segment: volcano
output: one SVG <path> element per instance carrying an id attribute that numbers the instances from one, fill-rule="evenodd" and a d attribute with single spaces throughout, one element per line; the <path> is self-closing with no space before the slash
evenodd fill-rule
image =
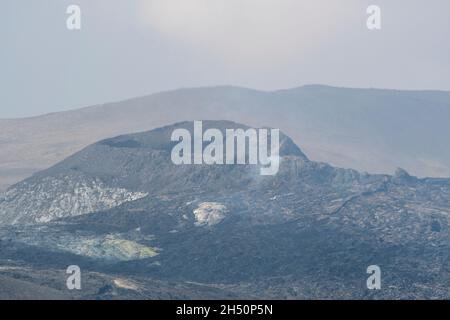
<path id="1" fill-rule="evenodd" d="M 89 297 L 109 297 L 113 293 L 117 298 L 161 297 L 144 285 L 157 281 L 173 297 L 194 297 L 285 298 L 294 299 L 317 298 L 449 298 L 448 286 L 450 279 L 449 253 L 450 179 L 415 178 L 402 169 L 394 176 L 381 174 L 373 175 L 309 160 L 297 145 L 285 134 L 280 133 L 280 165 L 278 173 L 272 176 L 259 175 L 260 165 L 175 165 L 171 160 L 171 152 L 176 142 L 170 140 L 173 130 L 183 129 L 193 132 L 194 122 L 182 122 L 145 132 L 119 136 L 97 142 L 57 164 L 9 188 L 0 198 L 0 263 L 24 267 L 45 275 L 40 281 L 40 287 L 48 277 L 48 288 L 55 289 L 49 274 L 69 265 L 79 265 L 84 272 L 103 276 L 92 287 L 100 283 L 110 289 L 91 292 Z M 368 265 L 379 265 L 383 275 L 383 290 L 372 291 L 365 288 Z M 226 121 L 203 121 L 204 128 L 216 128 L 225 134 L 225 129 L 249 129 L 244 125 Z M 116 286 L 124 281 L 134 283 L 126 290 Z"/>

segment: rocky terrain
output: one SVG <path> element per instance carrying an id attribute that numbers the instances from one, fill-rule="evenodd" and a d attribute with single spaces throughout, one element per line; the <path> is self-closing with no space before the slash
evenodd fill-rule
<path id="1" fill-rule="evenodd" d="M 254 298 L 299 299 L 331 298 L 338 299 L 450 299 L 450 179 L 416 178 L 399 168 L 394 175 L 363 173 L 310 160 L 288 136 L 281 134 L 281 168 L 276 176 L 260 176 L 257 165 L 173 165 L 169 157 L 174 143 L 170 141 L 170 134 L 176 128 L 192 129 L 192 122 L 184 122 L 146 132 L 126 135 L 99 141 L 55 165 L 9 188 L 0 198 L 0 281 L 8 285 L 1 290 L 2 297 L 15 296 L 21 286 L 37 293 L 47 288 L 47 297 L 112 299 L 155 298 Z M 88 279 L 80 292 L 66 291 L 64 268 L 74 264 L 80 266 Z M 366 267 L 375 264 L 382 268 L 382 289 L 374 291 L 366 289 Z M 246 127 L 229 121 L 207 121 L 203 125 L 220 129 Z"/>

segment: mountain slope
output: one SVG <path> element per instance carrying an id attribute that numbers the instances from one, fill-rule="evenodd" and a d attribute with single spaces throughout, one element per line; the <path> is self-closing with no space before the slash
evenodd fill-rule
<path id="1" fill-rule="evenodd" d="M 156 129 L 150 132 L 128 135 L 104 140 L 88 147 L 49 169 L 43 171 L 24 181 L 13 186 L 0 197 L 0 223 L 5 224 L 47 222 L 54 219 L 109 209 L 126 202 L 136 200 L 158 191 L 177 192 L 180 188 L 193 187 L 192 182 L 198 185 L 209 183 L 216 175 L 222 175 L 223 181 L 219 186 L 209 186 L 213 191 L 224 187 L 243 188 L 242 175 L 247 175 L 246 182 L 256 180 L 254 168 L 248 172 L 240 166 L 222 166 L 206 169 L 207 174 L 199 174 L 197 166 L 175 166 L 170 159 L 171 148 L 176 144 L 169 139 L 174 128 L 185 128 L 193 132 L 192 123 L 185 122 L 177 125 Z M 280 154 L 286 156 L 295 156 L 304 161 L 309 161 L 289 137 L 280 135 Z M 225 134 L 225 128 L 247 128 L 228 121 L 212 121 L 204 123 L 204 131 L 210 127 L 221 129 Z"/>
<path id="2" fill-rule="evenodd" d="M 226 288 L 240 297 L 277 298 L 449 298 L 450 272 L 450 181 L 446 179 L 419 179 L 400 169 L 393 175 L 371 175 L 348 169 L 342 169 L 309 160 L 288 136 L 282 135 L 280 171 L 274 176 L 260 176 L 256 166 L 222 165 L 172 165 L 170 158 L 170 133 L 177 128 L 192 129 L 192 122 L 184 122 L 146 132 L 106 139 L 92 145 L 54 166 L 12 187 L 9 195 L 0 202 L 0 261 L 14 261 L 42 268 L 57 268 L 63 265 L 77 264 L 87 270 L 125 278 L 155 279 L 180 283 L 201 283 L 209 287 Z M 72 201 L 71 210 L 65 210 L 65 199 L 86 199 L 77 189 L 77 184 L 89 185 L 94 180 L 103 189 L 123 190 L 141 197 L 113 203 L 106 208 L 101 198 L 89 197 L 90 213 Z M 366 268 L 374 263 L 383 269 L 383 290 L 375 292 L 366 290 Z M 207 121 L 205 127 L 227 128 L 246 127 L 235 123 Z M 62 215 L 50 215 L 48 203 L 61 209 Z M 35 198 L 46 194 L 46 200 L 39 203 Z M 59 182 L 68 188 L 52 188 Z M 121 199 L 115 192 L 111 197 Z"/>
<path id="3" fill-rule="evenodd" d="M 447 123 L 450 118 L 450 93 L 434 91 L 406 91 L 336 88 L 324 86 L 305 86 L 300 88 L 271 92 L 265 92 L 233 87 L 219 87 L 177 90 L 129 100 L 25 119 L 0 120 L 0 190 L 40 170 L 47 168 L 88 145 L 104 138 L 131 132 L 137 132 L 184 120 L 225 119 L 246 123 L 255 127 L 266 126 L 279 128 L 291 136 L 296 143 L 301 143 L 311 159 L 328 162 L 341 167 L 350 167 L 371 172 L 389 173 L 400 165 L 416 175 L 441 177 L 450 175 L 450 150 L 447 138 L 450 134 Z"/>

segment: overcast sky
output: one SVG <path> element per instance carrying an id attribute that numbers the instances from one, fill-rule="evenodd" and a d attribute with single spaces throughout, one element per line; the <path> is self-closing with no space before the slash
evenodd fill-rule
<path id="1" fill-rule="evenodd" d="M 207 86 L 228 84 L 267 90 L 274 90 L 310 84 L 323 84 L 351 87 L 369 87 L 403 89 L 431 89 L 450 90 L 450 1 L 446 0 L 313 0 L 70 0 L 1 0 L 0 8 L 0 118 L 23 117 L 113 101 L 183 87 Z M 66 27 L 66 7 L 71 4 L 80 5 L 82 12 L 82 30 L 70 32 Z M 380 5 L 382 12 L 382 30 L 369 31 L 366 26 L 368 4 Z"/>

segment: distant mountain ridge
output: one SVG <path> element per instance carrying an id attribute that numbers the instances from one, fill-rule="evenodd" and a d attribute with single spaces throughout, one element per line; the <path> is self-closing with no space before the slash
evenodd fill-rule
<path id="1" fill-rule="evenodd" d="M 438 91 L 403 91 L 372 89 L 352 89 L 313 85 L 286 90 L 267 92 L 235 87 L 220 87 L 185 89 L 165 92 L 139 98 L 25 119 L 0 120 L 0 190 L 36 172 L 49 167 L 96 141 L 113 136 L 148 130 L 167 124 L 187 120 L 209 119 L 214 120 L 229 120 L 244 123 L 257 127 L 268 126 L 281 129 L 301 145 L 311 159 L 332 163 L 337 166 L 357 169 L 374 173 L 392 173 L 396 167 L 403 167 L 416 176 L 450 177 L 450 149 L 447 137 L 450 136 L 450 93 Z"/>

